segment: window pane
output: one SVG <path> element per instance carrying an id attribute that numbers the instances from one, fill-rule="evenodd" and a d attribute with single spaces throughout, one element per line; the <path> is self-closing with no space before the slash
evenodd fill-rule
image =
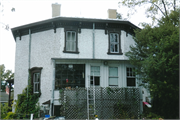
<path id="1" fill-rule="evenodd" d="M 67 31 L 66 34 L 66 50 L 69 51 L 76 51 L 76 32 L 72 31 Z"/>
<path id="2" fill-rule="evenodd" d="M 136 86 L 135 79 L 136 78 L 127 78 L 127 86 Z"/>
<path id="3" fill-rule="evenodd" d="M 98 86 L 100 85 L 100 77 L 94 77 L 95 85 Z M 91 85 L 93 85 L 93 76 L 91 76 Z"/>
<path id="4" fill-rule="evenodd" d="M 118 52 L 118 46 L 120 45 L 116 44 L 115 45 L 114 52 Z"/>
<path id="5" fill-rule="evenodd" d="M 109 70 L 109 76 L 118 76 L 118 68 L 116 67 L 110 67 Z"/>
<path id="6" fill-rule="evenodd" d="M 66 41 L 66 50 L 69 51 L 70 49 L 70 44 L 71 42 L 70 41 Z"/>
<path id="7" fill-rule="evenodd" d="M 114 44 L 111 44 L 110 47 L 110 51 L 112 52 L 116 51 L 114 49 Z"/>
<path id="8" fill-rule="evenodd" d="M 114 42 L 114 34 L 112 32 L 110 35 L 110 42 Z"/>
<path id="9" fill-rule="evenodd" d="M 39 91 L 38 88 L 38 84 L 36 82 L 34 86 L 35 87 L 34 90 L 34 92 L 38 92 Z"/>
<path id="10" fill-rule="evenodd" d="M 75 32 L 72 32 L 72 41 L 76 41 L 75 34 Z"/>
<path id="11" fill-rule="evenodd" d="M 66 32 L 67 36 L 66 34 L 66 39 L 68 42 L 71 38 L 71 32 Z"/>
<path id="12" fill-rule="evenodd" d="M 71 44 L 71 51 L 75 51 L 76 45 L 75 41 L 72 41 Z"/>
<path id="13" fill-rule="evenodd" d="M 69 68 L 69 64 L 63 64 L 65 65 L 60 64 L 56 64 L 56 70 L 57 70 L 55 74 L 56 74 L 55 89 L 59 89 L 67 87 L 73 88 L 80 87 L 85 87 L 85 65 L 83 64 L 71 64 L 71 66 L 74 66 Z M 62 70 L 59 70 L 60 69 Z"/>
<path id="14" fill-rule="evenodd" d="M 119 34 L 115 33 L 110 33 L 110 52 L 115 53 L 119 52 Z"/>
<path id="15" fill-rule="evenodd" d="M 109 85 L 117 86 L 118 84 L 118 78 L 109 78 Z"/>
<path id="16" fill-rule="evenodd" d="M 96 76 L 100 76 L 100 67 L 98 66 L 91 66 L 91 75 L 94 76 L 92 75 Z"/>

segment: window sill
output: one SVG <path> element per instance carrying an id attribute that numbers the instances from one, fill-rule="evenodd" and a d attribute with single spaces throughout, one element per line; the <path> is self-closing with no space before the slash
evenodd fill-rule
<path id="1" fill-rule="evenodd" d="M 75 54 L 79 54 L 79 52 L 77 51 L 63 51 L 63 53 L 70 53 Z"/>
<path id="2" fill-rule="evenodd" d="M 123 55 L 123 53 L 113 53 L 107 52 L 108 55 Z"/>

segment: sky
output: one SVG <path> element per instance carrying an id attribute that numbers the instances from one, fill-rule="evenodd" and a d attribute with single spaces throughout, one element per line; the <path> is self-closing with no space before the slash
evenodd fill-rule
<path id="1" fill-rule="evenodd" d="M 141 22 L 146 22 L 150 23 L 151 21 L 152 20 L 146 18 L 145 13 L 145 8 L 139 8 L 136 14 L 135 14 L 129 18 L 126 16 L 129 9 L 126 7 L 119 7 L 118 2 L 121 0 L 0 0 L 1 1 L 0 10 L 0 11 L 4 10 L 0 14 L 0 65 L 3 64 L 5 65 L 6 69 L 12 70 L 12 72 L 15 72 L 15 57 L 16 45 L 15 41 L 11 32 L 11 28 L 35 22 L 52 18 L 52 6 L 51 8 L 52 3 L 57 3 L 61 4 L 61 16 L 68 17 L 75 17 L 94 18 L 98 18 L 107 19 L 107 10 L 110 9 L 117 9 L 117 12 L 121 13 L 123 18 L 128 18 L 129 21 L 137 26 Z M 8 24 L 10 28 L 8 31 L 3 28 L 4 24 Z M 11 12 L 11 7 L 15 7 L 15 12 Z"/>

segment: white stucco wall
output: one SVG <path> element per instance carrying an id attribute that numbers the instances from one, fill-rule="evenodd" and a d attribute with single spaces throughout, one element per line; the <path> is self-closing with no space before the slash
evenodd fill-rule
<path id="1" fill-rule="evenodd" d="M 41 74 L 41 90 L 42 94 L 39 100 L 40 104 L 46 101 L 51 99 L 53 74 L 53 66 L 51 58 L 86 58 L 91 59 L 92 57 L 93 49 L 92 51 L 93 46 L 92 29 L 81 29 L 82 33 L 78 33 L 78 42 L 79 54 L 63 53 L 64 47 L 64 28 L 57 28 L 56 33 L 54 33 L 54 30 L 49 30 L 32 34 L 31 37 L 31 51 L 30 68 L 35 67 L 43 67 Z M 134 44 L 134 42 L 131 35 L 126 36 L 126 32 L 121 31 L 121 46 L 123 55 L 107 55 L 108 47 L 108 35 L 105 35 L 104 30 L 95 30 L 95 59 L 114 59 L 118 62 L 108 61 L 108 65 L 104 65 L 104 61 L 90 61 L 92 60 L 77 62 L 79 61 L 74 61 L 68 62 L 74 64 L 80 63 L 82 64 L 86 64 L 86 87 L 89 73 L 90 75 L 90 68 L 92 65 L 96 65 L 100 66 L 101 70 L 101 74 L 100 83 L 102 87 L 108 86 L 108 72 L 109 66 L 118 66 L 118 79 L 119 77 L 118 86 L 121 87 L 126 87 L 126 67 L 130 65 L 128 62 L 122 61 L 128 59 L 125 56 L 125 52 L 129 51 L 129 45 Z M 21 91 L 27 86 L 28 74 L 28 65 L 29 43 L 29 34 L 21 37 L 20 41 L 18 37 L 16 40 L 16 50 L 15 73 L 15 79 L 14 98 L 17 99 L 17 94 L 23 93 Z M 58 93 L 59 91 L 55 91 L 55 99 L 59 98 Z M 56 63 L 58 64 L 67 63 L 66 61 L 60 61 Z"/>

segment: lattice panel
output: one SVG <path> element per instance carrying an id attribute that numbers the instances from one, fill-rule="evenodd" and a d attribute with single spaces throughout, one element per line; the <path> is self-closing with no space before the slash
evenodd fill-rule
<path id="1" fill-rule="evenodd" d="M 139 88 L 114 88 L 105 87 L 107 88 L 98 87 L 100 88 L 95 88 L 95 101 L 96 115 L 97 113 L 99 119 L 117 119 L 134 118 L 138 118 L 138 117 L 140 113 L 140 93 Z M 72 89 L 61 89 L 60 96 L 60 103 L 62 103 L 62 106 L 60 111 L 62 116 L 65 116 L 66 119 L 87 119 L 87 89 L 85 88 L 74 88 Z M 93 88 L 88 88 L 91 89 Z"/>

